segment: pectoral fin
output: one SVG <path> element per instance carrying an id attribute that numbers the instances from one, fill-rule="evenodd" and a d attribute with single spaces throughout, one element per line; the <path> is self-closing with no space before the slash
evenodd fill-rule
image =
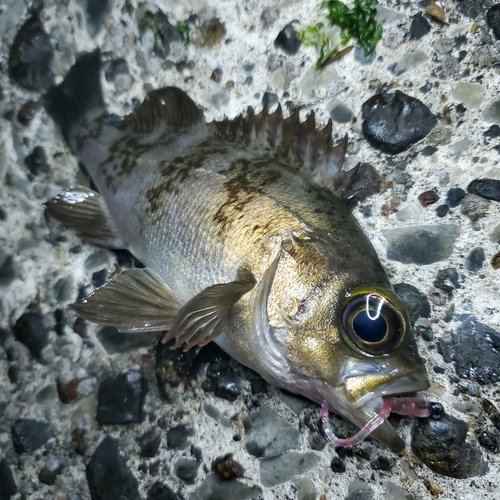
<path id="1" fill-rule="evenodd" d="M 165 282 L 155 273 L 151 269 L 130 269 L 122 272 L 80 302 L 72 306 L 80 316 L 92 322 L 104 325 L 114 326 L 123 331 L 156 331 L 168 329 L 172 324 L 182 305 Z"/>
<path id="2" fill-rule="evenodd" d="M 171 348 L 175 349 L 187 342 L 185 350 L 189 350 L 196 345 L 204 345 L 208 343 L 221 333 L 227 323 L 231 309 L 236 302 L 255 285 L 255 278 L 248 272 L 242 279 L 224 284 L 217 284 L 207 288 L 198 294 L 183 306 L 162 342 L 166 343 L 172 339 L 177 340 Z"/>
<path id="3" fill-rule="evenodd" d="M 120 249 L 127 248 L 127 246 L 116 232 L 112 218 L 104 201 L 103 197 L 96 192 L 89 188 L 78 186 L 64 191 L 46 203 L 45 208 L 50 215 L 70 228 L 80 237 L 86 242 L 108 248 L 116 248 Z"/>

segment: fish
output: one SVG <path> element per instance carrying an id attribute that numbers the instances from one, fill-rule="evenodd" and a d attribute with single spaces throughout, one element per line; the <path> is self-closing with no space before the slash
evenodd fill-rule
<path id="1" fill-rule="evenodd" d="M 152 90 L 135 110 L 123 117 L 107 114 L 100 83 L 101 55 L 97 50 L 80 56 L 59 85 L 51 88 L 44 97 L 45 108 L 59 128 L 72 153 L 85 165 L 97 190 L 79 186 L 67 189 L 44 204 L 48 214 L 69 227 L 85 241 L 106 248 L 127 249 L 147 267 L 123 270 L 88 296 L 72 306 L 80 316 L 92 322 L 131 332 L 165 332 L 162 341 L 175 349 L 188 349 L 214 342 L 232 357 L 260 374 L 271 385 L 306 397 L 341 415 L 396 452 L 403 450 L 405 443 L 381 411 L 399 396 L 424 390 L 430 387 L 424 362 L 419 354 L 405 306 L 395 292 L 371 243 L 352 214 L 353 171 L 342 170 L 348 144 L 347 137 L 334 146 L 331 121 L 322 129 L 317 129 L 313 112 L 302 123 L 297 112 L 285 119 L 280 108 L 207 123 L 202 111 L 184 91 L 173 86 Z"/>

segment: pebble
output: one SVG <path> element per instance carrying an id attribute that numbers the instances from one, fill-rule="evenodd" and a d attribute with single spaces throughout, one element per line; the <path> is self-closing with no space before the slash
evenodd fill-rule
<path id="1" fill-rule="evenodd" d="M 45 459 L 45 466 L 39 471 L 38 477 L 41 483 L 49 485 L 54 485 L 58 476 L 63 472 L 65 468 L 65 464 L 59 459 L 55 457 L 50 456 Z"/>
<path id="2" fill-rule="evenodd" d="M 334 122 L 339 123 L 349 123 L 353 116 L 353 111 L 348 107 L 339 99 L 336 98 L 331 101 L 327 107 L 330 111 L 330 116 Z"/>
<path id="3" fill-rule="evenodd" d="M 185 483 L 190 485 L 194 484 L 198 473 L 198 470 L 200 466 L 200 462 L 191 459 L 179 458 L 174 465 L 174 474 Z"/>
<path id="4" fill-rule="evenodd" d="M 471 221 L 475 221 L 486 215 L 489 209 L 490 202 L 483 198 L 473 194 L 467 194 L 464 198 L 461 205 L 461 213 L 467 216 Z"/>
<path id="5" fill-rule="evenodd" d="M 406 53 L 403 57 L 393 64 L 388 68 L 391 73 L 396 76 L 400 76 L 408 71 L 413 69 L 428 61 L 429 57 L 424 51 L 417 50 L 413 50 Z"/>
<path id="6" fill-rule="evenodd" d="M 387 259 L 393 260 L 407 264 L 427 265 L 448 259 L 453 254 L 453 248 L 456 240 L 460 234 L 460 226 L 456 224 L 449 224 L 447 225 L 429 225 L 405 227 L 388 230 L 385 233 L 387 241 Z"/>
<path id="7" fill-rule="evenodd" d="M 500 344 L 500 333 L 481 323 L 473 315 L 461 314 L 456 317 L 459 323 L 453 336 L 453 345 L 451 346 L 457 375 L 462 378 L 474 380 L 482 384 L 486 384 L 497 383 L 500 379 L 500 354 L 496 347 Z"/>
<path id="8" fill-rule="evenodd" d="M 424 16 L 420 12 L 413 16 L 411 23 L 409 31 L 409 40 L 419 40 L 429 32 L 431 28 L 430 24 Z"/>
<path id="9" fill-rule="evenodd" d="M 500 4 L 497 3 L 489 8 L 486 14 L 486 20 L 489 27 L 493 32 L 496 39 L 500 41 Z"/>
<path id="10" fill-rule="evenodd" d="M 311 452 L 302 453 L 296 452 L 289 452 L 275 457 L 262 459 L 260 462 L 260 475 L 261 483 L 266 487 L 273 487 L 286 482 L 298 475 L 304 474 L 316 466 L 319 462 L 319 458 L 315 453 Z"/>
<path id="11" fill-rule="evenodd" d="M 330 466 L 333 472 L 338 473 L 343 473 L 346 471 L 346 467 L 344 461 L 339 457 L 337 456 L 332 459 Z"/>
<path id="12" fill-rule="evenodd" d="M 8 64 L 10 75 L 15 82 L 25 89 L 33 91 L 44 91 L 53 85 L 54 81 L 52 69 L 52 65 L 54 57 L 54 50 L 49 36 L 45 31 L 37 13 L 35 11 L 31 16 L 21 27 L 15 37 L 10 51 Z"/>
<path id="13" fill-rule="evenodd" d="M 301 42 L 298 36 L 298 34 L 293 24 L 289 23 L 280 31 L 277 37 L 274 42 L 274 46 L 284 52 L 288 55 L 295 55 L 299 50 L 301 46 Z"/>
<path id="14" fill-rule="evenodd" d="M 478 272 L 482 267 L 484 263 L 485 257 L 485 253 L 484 249 L 480 247 L 475 247 L 477 248 L 472 249 L 466 259 L 465 264 L 466 269 L 472 272 Z"/>
<path id="15" fill-rule="evenodd" d="M 451 94 L 454 99 L 459 102 L 464 104 L 468 108 L 474 109 L 479 107 L 483 100 L 485 91 L 483 85 L 465 82 L 459 82 L 452 90 Z"/>
<path id="16" fill-rule="evenodd" d="M 421 205 L 425 207 L 436 203 L 440 198 L 438 194 L 433 190 L 429 190 L 420 194 L 418 198 Z"/>
<path id="17" fill-rule="evenodd" d="M 166 14 L 158 7 L 150 2 L 143 2 L 137 7 L 135 15 L 138 29 L 140 42 L 145 50 L 152 52 L 154 56 L 165 59 L 171 54 L 175 45 L 182 45 L 182 39 L 181 34 L 178 28 L 170 23 Z"/>
<path id="18" fill-rule="evenodd" d="M 49 333 L 44 323 L 43 316 L 37 311 L 31 311 L 23 314 L 16 322 L 12 329 L 16 339 L 28 348 L 32 356 L 40 361 L 42 358 L 42 351 L 48 344 Z"/>
<path id="19" fill-rule="evenodd" d="M 167 484 L 162 483 L 158 481 L 152 484 L 148 490 L 148 494 L 146 500 L 182 500 Z"/>
<path id="20" fill-rule="evenodd" d="M 13 446 L 17 453 L 30 452 L 41 447 L 54 435 L 51 427 L 50 422 L 44 420 L 28 419 L 18 419 L 13 425 L 11 430 Z"/>
<path id="21" fill-rule="evenodd" d="M 394 484 L 390 482 L 386 484 L 384 500 L 416 500 L 415 496 L 407 491 L 403 488 Z"/>
<path id="22" fill-rule="evenodd" d="M 500 436 L 492 432 L 486 430 L 481 432 L 477 436 L 478 441 L 480 445 L 486 448 L 494 453 L 498 453 L 500 449 Z"/>
<path id="23" fill-rule="evenodd" d="M 84 12 L 88 33 L 93 39 L 99 32 L 104 23 L 105 18 L 110 12 L 112 8 L 113 0 L 79 0 L 84 6 Z"/>
<path id="24" fill-rule="evenodd" d="M 314 483 L 311 479 L 304 478 L 300 478 L 293 482 L 297 488 L 297 500 L 316 500 L 318 496 L 318 493 Z"/>
<path id="25" fill-rule="evenodd" d="M 467 190 L 468 192 L 484 198 L 490 200 L 496 201 L 500 201 L 500 180 L 494 179 L 475 179 L 468 185 Z"/>
<path id="26" fill-rule="evenodd" d="M 385 456 L 379 455 L 374 460 L 370 462 L 370 467 L 374 470 L 385 471 L 387 472 L 391 470 L 392 466 L 390 461 Z"/>
<path id="27" fill-rule="evenodd" d="M 138 444 L 140 449 L 139 454 L 142 457 L 147 458 L 151 458 L 157 455 L 159 447 L 161 443 L 162 436 L 161 435 L 161 430 L 157 427 L 153 427 L 140 436 L 138 440 Z"/>
<path id="28" fill-rule="evenodd" d="M 173 427 L 167 431 L 167 447 L 171 449 L 186 449 L 190 444 L 189 438 L 193 437 L 196 434 L 192 425 L 186 425 L 182 424 L 177 426 Z"/>
<path id="29" fill-rule="evenodd" d="M 220 44 L 226 34 L 226 28 L 224 23 L 217 18 L 212 18 L 201 24 L 198 28 L 198 32 L 192 32 L 190 38 L 195 46 L 207 48 L 212 48 Z"/>
<path id="30" fill-rule="evenodd" d="M 107 81 L 113 83 L 117 92 L 128 90 L 132 85 L 134 81 L 133 77 L 131 76 L 129 67 L 127 61 L 123 58 L 111 60 L 105 65 L 105 69 L 104 73 Z"/>
<path id="31" fill-rule="evenodd" d="M 229 453 L 221 457 L 216 458 L 212 464 L 212 471 L 216 473 L 219 478 L 224 481 L 228 481 L 244 477 L 245 470 L 241 464 L 236 461 L 233 457 L 233 453 Z"/>
<path id="32" fill-rule="evenodd" d="M 412 285 L 405 283 L 394 284 L 394 289 L 396 293 L 406 305 L 409 318 L 413 325 L 418 318 L 428 318 L 431 312 L 430 305 L 427 295 L 422 292 L 417 288 Z"/>
<path id="33" fill-rule="evenodd" d="M 466 192 L 461 188 L 450 188 L 447 193 L 446 198 L 446 202 L 449 207 L 453 208 L 458 206 L 466 195 Z"/>
<path id="34" fill-rule="evenodd" d="M 31 100 L 29 100 L 21 106 L 17 114 L 17 118 L 20 124 L 24 126 L 28 126 L 36 114 L 42 107 L 41 103 Z"/>
<path id="35" fill-rule="evenodd" d="M 414 419 L 411 434 L 411 447 L 414 454 L 433 471 L 446 476 L 462 479 L 484 475 L 489 467 L 483 458 L 480 450 L 475 442 L 466 442 L 468 428 L 467 423 L 444 413 L 439 420 L 422 418 Z"/>
<path id="36" fill-rule="evenodd" d="M 218 478 L 216 474 L 209 474 L 204 480 L 189 497 L 189 500 L 209 500 L 220 499 L 243 500 L 257 499 L 261 497 L 262 491 L 258 486 L 252 485 L 248 485 L 238 480 L 224 481 Z"/>
<path id="37" fill-rule="evenodd" d="M 18 489 L 12 473 L 12 471 L 9 465 L 5 459 L 1 459 L 0 462 L 0 500 L 8 500 L 17 493 Z"/>
<path id="38" fill-rule="evenodd" d="M 499 125 L 500 125 L 500 99 L 491 101 L 483 112 L 482 115 L 483 120 L 489 123 L 493 123 Z"/>
<path id="39" fill-rule="evenodd" d="M 137 422 L 141 421 L 145 396 L 147 391 L 147 383 L 144 377 L 140 371 L 131 370 L 125 373 L 107 376 L 101 383 L 98 392 L 98 400 L 96 420 L 100 423 L 107 424 L 112 424 L 133 422 Z"/>
<path id="40" fill-rule="evenodd" d="M 120 452 L 118 440 L 108 435 L 104 439 L 92 456 L 87 466 L 86 473 L 87 480 L 92 500 L 110 500 L 117 499 L 140 500 L 137 480 L 128 467 L 125 459 Z"/>
<path id="41" fill-rule="evenodd" d="M 498 224 L 498 225 L 494 227 L 490 234 L 489 239 L 491 242 L 496 243 L 500 243 L 500 224 Z"/>
<path id="42" fill-rule="evenodd" d="M 13 281 L 19 277 L 19 269 L 17 264 L 13 256 L 9 255 L 2 255 L 2 250 L 0 250 L 0 285 L 5 286 L 9 285 Z"/>
<path id="43" fill-rule="evenodd" d="M 258 457 L 274 457 L 283 453 L 288 450 L 300 447 L 300 434 L 297 429 L 293 427 L 269 407 L 266 407 L 258 411 L 251 413 L 244 421 L 244 425 L 246 433 L 245 448 L 252 455 Z"/>
<path id="44" fill-rule="evenodd" d="M 372 500 L 374 497 L 374 493 L 373 489 L 369 486 L 362 480 L 357 479 L 348 484 L 348 493 L 344 500 Z"/>
<path id="45" fill-rule="evenodd" d="M 363 133 L 368 141 L 374 146 L 385 152 L 393 154 L 400 153 L 426 136 L 437 123 L 436 119 L 427 106 L 419 100 L 400 91 L 393 93 L 385 93 L 377 94 L 366 101 L 362 106 L 363 123 L 362 127 Z"/>
<path id="46" fill-rule="evenodd" d="M 365 200 L 371 196 L 385 190 L 386 183 L 384 178 L 376 169 L 372 164 L 361 162 L 363 163 L 358 164 L 357 169 L 351 177 L 350 180 L 349 187 L 343 191 L 342 196 L 346 200 L 351 204 L 357 203 Z"/>
<path id="47" fill-rule="evenodd" d="M 234 362 L 228 355 L 220 351 L 219 355 L 211 359 L 207 368 L 206 375 L 206 380 L 201 387 L 208 392 L 212 392 L 216 396 L 229 401 L 235 401 L 241 393 L 243 380 L 234 368 Z"/>
<path id="48" fill-rule="evenodd" d="M 467 17 L 471 19 L 475 19 L 479 16 L 483 14 L 485 10 L 492 6 L 495 2 L 495 0 L 463 0 L 457 4 L 457 11 Z"/>

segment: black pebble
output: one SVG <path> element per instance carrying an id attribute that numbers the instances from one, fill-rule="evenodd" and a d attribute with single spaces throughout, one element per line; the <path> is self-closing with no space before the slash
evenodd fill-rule
<path id="1" fill-rule="evenodd" d="M 107 436 L 98 447 L 92 456 L 86 470 L 86 476 L 92 500 L 108 500 L 115 499 L 140 500 L 138 488 L 138 481 L 128 468 L 126 461 L 120 453 L 118 440 L 111 437 Z"/>
<path id="2" fill-rule="evenodd" d="M 472 272 L 477 272 L 482 268 L 485 258 L 485 253 L 484 249 L 480 247 L 475 247 L 477 248 L 472 249 L 466 259 L 465 264 L 466 269 Z"/>
<path id="3" fill-rule="evenodd" d="M 430 31 L 431 27 L 430 23 L 428 22 L 426 18 L 422 16 L 420 12 L 414 16 L 411 23 L 409 33 L 409 40 L 419 40 Z"/>
<path id="4" fill-rule="evenodd" d="M 496 201 L 500 201 L 500 180 L 494 179 L 475 179 L 468 185 L 467 190 L 470 193 L 477 195 L 486 199 Z"/>
<path id="5" fill-rule="evenodd" d="M 42 315 L 36 311 L 25 313 L 18 319 L 13 327 L 13 331 L 15 338 L 27 347 L 35 358 L 40 359 L 41 355 L 41 352 L 48 343 L 48 331 L 44 324 Z"/>
<path id="6" fill-rule="evenodd" d="M 14 448 L 17 453 L 30 452 L 43 446 L 53 435 L 51 427 L 49 422 L 43 420 L 27 419 L 18 419 L 13 425 L 11 430 L 12 434 L 12 439 Z"/>
<path id="7" fill-rule="evenodd" d="M 92 276 L 92 285 L 96 288 L 103 286 L 106 283 L 107 279 L 107 269 L 103 269 L 101 270 L 93 273 Z"/>
<path id="8" fill-rule="evenodd" d="M 482 431 L 477 437 L 479 444 L 484 447 L 495 453 L 497 453 L 500 449 L 500 441 L 499 437 L 492 432 L 488 431 Z"/>
<path id="9" fill-rule="evenodd" d="M 167 447 L 173 449 L 184 449 L 188 447 L 189 443 L 189 438 L 195 435 L 193 426 L 189 425 L 182 425 L 182 424 L 167 430 Z"/>
<path id="10" fill-rule="evenodd" d="M 125 373 L 117 375 L 111 375 L 104 379 L 99 387 L 97 413 L 96 420 L 100 423 L 114 424 L 118 423 L 139 422 L 142 418 L 142 411 L 145 397 L 147 390 L 147 382 L 140 371 L 131 370 Z"/>
<path id="11" fill-rule="evenodd" d="M 374 95 L 362 105 L 363 122 L 362 126 L 363 134 L 371 144 L 385 152 L 395 154 L 403 151 L 427 135 L 436 123 L 436 118 L 427 106 L 419 100 L 400 91 L 393 93 L 382 93 Z"/>
<path id="12" fill-rule="evenodd" d="M 59 308 L 54 311 L 54 318 L 56 322 L 54 329 L 57 335 L 64 335 L 64 328 L 67 324 L 67 320 L 66 315 L 63 309 Z"/>
<path id="13" fill-rule="evenodd" d="M 180 497 L 167 485 L 160 482 L 155 482 L 148 490 L 147 500 L 180 500 Z"/>
<path id="14" fill-rule="evenodd" d="M 158 427 L 154 427 L 142 434 L 138 440 L 139 447 L 140 449 L 139 453 L 141 457 L 153 457 L 157 454 L 159 447 L 161 443 L 161 432 Z"/>
<path id="15" fill-rule="evenodd" d="M 441 218 L 447 215 L 449 211 L 449 206 L 445 204 L 441 204 L 443 205 L 439 205 L 436 209 L 436 215 Z"/>
<path id="16" fill-rule="evenodd" d="M 292 23 L 286 25 L 283 29 L 278 35 L 274 42 L 274 46 L 284 51 L 287 55 L 292 55 L 296 54 L 299 50 L 301 45 L 297 32 Z"/>
<path id="17" fill-rule="evenodd" d="M 0 261 L 0 285 L 7 285 L 11 283 L 18 275 L 18 269 L 15 261 L 13 255 L 7 255 L 3 260 L 3 262 Z"/>
<path id="18" fill-rule="evenodd" d="M 5 221 L 7 218 L 7 214 L 5 210 L 6 209 L 4 209 L 0 207 L 0 221 Z"/>
<path id="19" fill-rule="evenodd" d="M 0 500 L 8 500 L 17 493 L 17 487 L 10 467 L 5 459 L 1 459 L 0 462 Z"/>
<path id="20" fill-rule="evenodd" d="M 373 470 L 390 471 L 391 469 L 391 464 L 387 458 L 385 456 L 379 455 L 375 460 L 371 461 L 370 466 Z"/>
<path id="21" fill-rule="evenodd" d="M 395 291 L 407 307 L 409 317 L 412 324 L 420 317 L 428 318 L 431 312 L 430 305 L 427 295 L 422 292 L 417 288 L 412 285 L 404 283 L 394 284 Z"/>
<path id="22" fill-rule="evenodd" d="M 54 485 L 56 481 L 57 477 L 65 468 L 65 466 L 63 462 L 57 460 L 53 463 L 51 467 L 45 466 L 40 470 L 38 477 L 41 483 L 49 485 Z"/>
<path id="23" fill-rule="evenodd" d="M 436 147 L 432 146 L 428 145 L 430 146 L 426 146 L 422 151 L 422 155 L 425 157 L 428 157 L 433 155 L 438 149 Z"/>
<path id="24" fill-rule="evenodd" d="M 86 4 L 87 3 L 85 11 L 84 10 L 87 23 L 87 28 L 90 36 L 92 37 L 96 36 L 100 29 L 103 23 L 105 17 L 110 11 L 112 7 L 112 0 L 87 0 Z"/>
<path id="25" fill-rule="evenodd" d="M 22 26 L 16 35 L 10 51 L 8 64 L 10 75 L 14 81 L 27 90 L 38 91 L 42 91 L 46 90 L 53 85 L 53 81 L 52 64 L 54 56 L 54 51 L 49 36 L 44 30 L 38 14 L 34 13 Z"/>
<path id="26" fill-rule="evenodd" d="M 241 394 L 242 386 L 242 379 L 236 372 L 232 365 L 233 362 L 226 353 L 222 353 L 221 355 L 211 360 L 207 368 L 206 374 L 207 378 L 202 387 L 205 391 L 214 393 L 218 397 L 225 399 L 229 401 L 233 401 Z"/>
<path id="27" fill-rule="evenodd" d="M 500 40 L 500 4 L 497 3 L 488 9 L 486 17 L 487 23 L 490 28 L 493 32 L 497 40 Z"/>
<path id="28" fill-rule="evenodd" d="M 44 148 L 41 146 L 36 146 L 33 150 L 30 155 L 25 158 L 25 165 L 33 176 L 37 176 L 43 173 L 48 173 L 50 169 L 50 165 L 47 158 Z"/>
<path id="29" fill-rule="evenodd" d="M 337 457 L 334 457 L 331 462 L 331 468 L 333 472 L 339 473 L 343 473 L 346 471 L 346 467 L 344 462 L 341 458 Z"/>
<path id="30" fill-rule="evenodd" d="M 175 464 L 174 467 L 174 472 L 176 476 L 187 484 L 194 484 L 195 482 L 200 464 L 199 462 L 194 460 L 180 458 Z"/>
<path id="31" fill-rule="evenodd" d="M 446 201 L 448 206 L 452 208 L 457 207 L 465 196 L 466 192 L 461 188 L 452 188 L 448 190 L 446 197 Z"/>
<path id="32" fill-rule="evenodd" d="M 500 126 L 496 124 L 489 126 L 489 128 L 483 134 L 486 138 L 490 139 L 494 139 L 495 138 L 500 137 Z"/>

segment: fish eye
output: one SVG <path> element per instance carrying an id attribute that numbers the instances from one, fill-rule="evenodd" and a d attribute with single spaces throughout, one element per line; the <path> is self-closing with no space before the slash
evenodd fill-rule
<path id="1" fill-rule="evenodd" d="M 342 316 L 343 333 L 348 343 L 364 353 L 371 355 L 383 355 L 394 351 L 401 343 L 406 334 L 407 328 L 407 321 L 405 309 L 400 300 L 389 290 L 381 289 L 377 287 L 372 290 L 366 287 L 350 292 L 348 300 L 343 309 Z"/>

